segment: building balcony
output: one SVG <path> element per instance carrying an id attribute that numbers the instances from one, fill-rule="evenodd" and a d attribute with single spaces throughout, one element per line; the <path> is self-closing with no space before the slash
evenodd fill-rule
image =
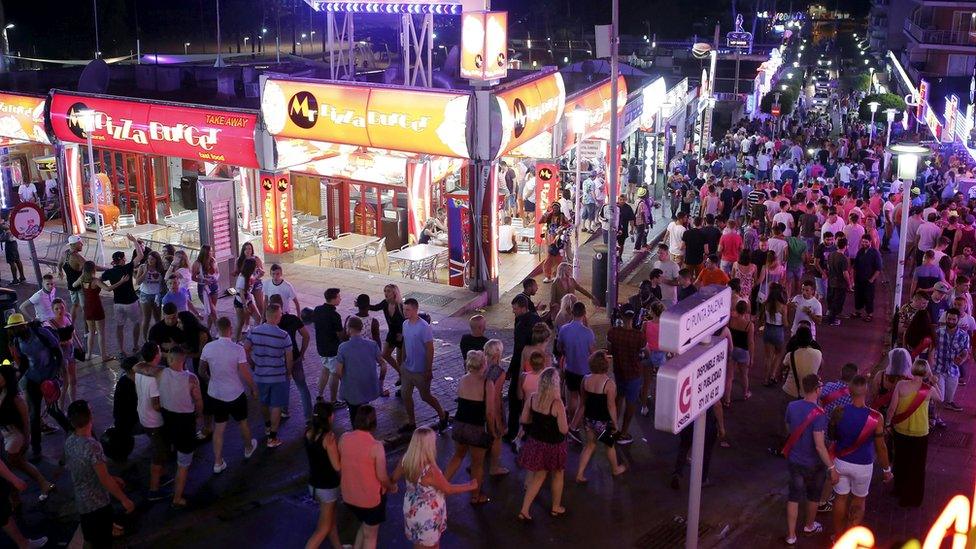
<path id="1" fill-rule="evenodd" d="M 904 28 L 906 34 L 911 38 L 920 44 L 948 45 L 953 46 L 960 46 L 976 48 L 976 34 L 972 34 L 968 31 L 932 30 L 924 29 L 910 20 L 905 19 Z"/>

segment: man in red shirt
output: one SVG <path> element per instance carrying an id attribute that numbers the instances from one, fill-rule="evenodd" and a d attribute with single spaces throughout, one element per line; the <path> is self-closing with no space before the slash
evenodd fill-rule
<path id="1" fill-rule="evenodd" d="M 704 268 L 696 280 L 695 285 L 699 288 L 714 284 L 727 285 L 730 279 L 728 275 L 723 270 L 719 268 L 718 256 L 714 254 L 710 254 L 706 259 Z"/>
<path id="2" fill-rule="evenodd" d="M 720 258 L 721 269 L 727 274 L 731 275 L 732 266 L 738 259 L 743 247 L 743 240 L 738 229 L 738 221 L 731 218 L 728 222 L 728 227 L 719 240 L 718 251 Z"/>
<path id="3" fill-rule="evenodd" d="M 617 440 L 617 444 L 630 444 L 634 439 L 629 433 L 630 424 L 639 404 L 642 381 L 641 359 L 646 345 L 646 337 L 644 331 L 634 327 L 635 312 L 631 309 L 625 309 L 621 314 L 622 326 L 614 326 L 609 329 L 607 336 L 609 350 L 612 356 L 615 381 L 617 385 L 617 410 L 624 409 L 623 420 L 620 427 L 620 435 Z"/>

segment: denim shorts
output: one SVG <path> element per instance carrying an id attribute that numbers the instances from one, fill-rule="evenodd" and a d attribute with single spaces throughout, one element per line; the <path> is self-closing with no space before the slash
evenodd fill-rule
<path id="1" fill-rule="evenodd" d="M 282 408 L 288 406 L 289 384 L 287 381 L 272 383 L 257 383 L 259 391 L 259 401 L 262 405 L 274 408 Z"/>
<path id="2" fill-rule="evenodd" d="M 650 351 L 649 356 L 650 360 L 650 364 L 655 367 L 659 367 L 665 363 L 667 358 L 667 353 L 663 351 Z"/>
<path id="3" fill-rule="evenodd" d="M 826 468 L 821 464 L 813 467 L 801 465 L 793 462 L 788 462 L 788 469 L 790 478 L 789 483 L 788 502 L 819 501 L 822 494 L 823 485 L 826 480 L 827 472 Z"/>
<path id="4" fill-rule="evenodd" d="M 750 361 L 750 355 L 748 350 L 746 349 L 734 347 L 731 353 L 731 361 L 741 364 L 748 364 Z"/>
<path id="5" fill-rule="evenodd" d="M 339 487 L 328 489 L 316 488 L 310 485 L 308 486 L 309 494 L 317 503 L 331 503 L 335 502 L 339 499 L 340 491 Z"/>
<path id="6" fill-rule="evenodd" d="M 763 337 L 764 342 L 777 347 L 781 347 L 785 342 L 784 326 L 779 325 L 766 324 Z"/>
<path id="7" fill-rule="evenodd" d="M 640 399 L 640 392 L 643 381 L 639 376 L 638 378 L 631 380 L 625 380 L 618 378 L 616 380 L 618 394 L 624 397 L 625 401 L 629 404 L 636 404 Z"/>
<path id="8" fill-rule="evenodd" d="M 147 293 L 140 290 L 138 293 L 139 299 L 140 304 L 158 304 L 160 300 L 158 293 L 154 294 Z"/>

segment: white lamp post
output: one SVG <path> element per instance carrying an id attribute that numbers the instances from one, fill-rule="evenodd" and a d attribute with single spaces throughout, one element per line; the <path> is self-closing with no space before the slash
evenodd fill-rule
<path id="1" fill-rule="evenodd" d="M 893 156 L 897 154 L 897 176 L 902 182 L 902 209 L 901 226 L 899 230 L 899 244 L 898 259 L 893 304 L 894 311 L 898 310 L 901 305 L 906 258 L 908 225 L 908 221 L 910 213 L 911 191 L 917 172 L 918 163 L 921 157 L 928 155 L 930 151 L 925 147 L 913 144 L 897 144 L 888 148 Z"/>
<path id="2" fill-rule="evenodd" d="M 893 108 L 889 108 L 884 111 L 886 115 L 887 121 L 886 144 L 886 148 L 890 146 L 891 132 L 893 122 L 898 111 Z"/>
<path id="3" fill-rule="evenodd" d="M 5 25 L 2 31 L 2 36 L 4 44 L 3 51 L 5 55 L 10 55 L 10 45 L 7 31 L 12 29 L 16 26 L 12 23 Z M 10 63 L 9 59 L 5 57 L 2 64 L 4 68 L 8 67 Z"/>
<path id="4" fill-rule="evenodd" d="M 184 45 L 184 55 L 187 55 L 188 53 L 188 47 L 189 47 L 191 43 L 189 42 L 185 42 Z"/>
<path id="5" fill-rule="evenodd" d="M 220 9 L 220 0 L 216 0 L 216 31 L 217 53 L 214 67 L 220 68 L 226 66 L 222 58 L 221 45 Z"/>
<path id="6" fill-rule="evenodd" d="M 95 222 L 97 233 L 97 243 L 96 256 L 102 265 L 105 265 L 103 237 L 101 222 L 101 212 L 100 208 L 102 191 L 100 183 L 95 174 L 95 166 L 93 153 L 92 136 L 92 132 L 95 130 L 97 113 L 91 109 L 85 109 L 77 112 L 78 117 L 86 136 L 89 165 L 89 172 Z"/>
<path id="7" fill-rule="evenodd" d="M 873 145 L 874 136 L 875 132 L 875 115 L 880 105 L 880 103 L 876 101 L 873 101 L 868 103 L 871 115 L 870 130 L 870 139 L 869 143 Z"/>
<path id="8" fill-rule="evenodd" d="M 568 115 L 570 120 L 571 128 L 576 138 L 576 179 L 574 191 L 574 221 L 573 244 L 573 255 L 572 266 L 574 278 L 578 278 L 579 274 L 580 264 L 578 255 L 579 245 L 579 238 L 581 219 L 581 197 L 582 193 L 581 174 L 581 166 L 582 162 L 581 151 L 581 147 L 586 127 L 586 120 L 587 114 L 585 110 L 578 106 Z"/>
<path id="9" fill-rule="evenodd" d="M 875 68 L 873 67 L 869 67 L 870 77 L 869 88 L 869 90 L 872 94 L 874 91 L 874 78 Z"/>

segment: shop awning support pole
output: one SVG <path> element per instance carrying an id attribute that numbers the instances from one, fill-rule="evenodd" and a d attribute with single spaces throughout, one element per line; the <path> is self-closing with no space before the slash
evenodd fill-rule
<path id="1" fill-rule="evenodd" d="M 95 166 L 91 133 L 90 129 L 86 132 L 89 164 L 89 173 L 94 209 L 94 215 L 97 233 L 96 256 L 99 265 L 105 265 L 102 225 L 102 216 L 100 208 L 102 191 L 100 183 L 95 176 Z"/>
<path id="2" fill-rule="evenodd" d="M 97 0 L 93 0 L 93 14 L 95 38 L 95 46 L 94 59 L 99 59 L 101 54 L 100 49 L 99 36 L 98 23 L 98 19 Z"/>
<path id="3" fill-rule="evenodd" d="M 572 275 L 574 279 L 579 279 L 580 263 L 578 254 L 581 225 L 581 196 L 582 192 L 581 177 L 581 165 L 582 159 L 580 154 L 583 135 L 577 132 L 576 137 L 576 143 L 575 158 L 576 164 L 574 190 L 574 220 L 573 243 Z"/>
<path id="4" fill-rule="evenodd" d="M 612 16 L 610 38 L 611 56 L 610 61 L 610 82 L 611 86 L 610 111 L 609 183 L 609 191 L 607 200 L 610 205 L 611 221 L 610 234 L 608 238 L 608 256 L 606 310 L 608 317 L 612 318 L 617 304 L 617 288 L 618 256 L 616 242 L 619 225 L 619 210 L 617 206 L 617 198 L 619 187 L 618 127 L 619 123 L 618 108 L 619 38 L 619 0 L 612 0 Z"/>

